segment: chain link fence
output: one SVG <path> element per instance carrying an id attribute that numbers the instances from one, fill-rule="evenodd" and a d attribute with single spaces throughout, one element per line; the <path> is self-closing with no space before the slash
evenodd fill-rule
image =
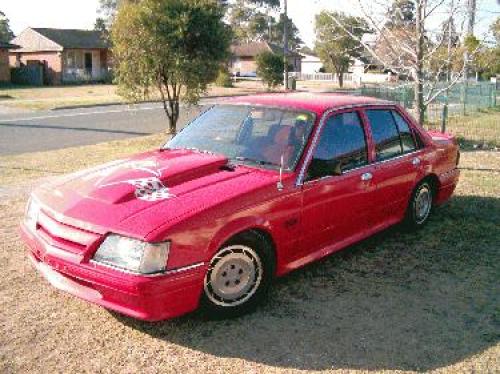
<path id="1" fill-rule="evenodd" d="M 456 85 L 441 94 L 427 107 L 425 128 L 449 132 L 457 136 L 463 148 L 500 149 L 500 114 L 499 99 L 500 92 L 494 83 L 484 82 L 465 82 Z M 354 93 L 365 96 L 369 96 L 397 102 L 413 114 L 416 115 L 415 95 L 413 85 L 407 85 L 391 86 L 387 85 L 380 85 L 376 86 L 363 86 Z M 445 87 L 437 86 L 436 91 Z"/>

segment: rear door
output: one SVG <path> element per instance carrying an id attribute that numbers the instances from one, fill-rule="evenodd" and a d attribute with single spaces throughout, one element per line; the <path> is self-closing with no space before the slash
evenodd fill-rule
<path id="1" fill-rule="evenodd" d="M 410 196 L 418 177 L 422 172 L 422 151 L 418 149 L 413 132 L 407 121 L 393 108 L 376 108 L 364 110 L 367 120 L 373 146 L 374 172 L 374 183 L 377 187 L 373 204 L 373 208 L 376 212 L 374 225 L 383 225 L 393 223 L 403 218 L 407 207 Z"/>

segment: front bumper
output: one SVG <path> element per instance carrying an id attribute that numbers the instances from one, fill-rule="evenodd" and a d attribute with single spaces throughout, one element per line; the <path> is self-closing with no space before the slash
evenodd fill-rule
<path id="1" fill-rule="evenodd" d="M 143 276 L 125 273 L 90 262 L 76 261 L 70 257 L 64 258 L 64 251 L 50 245 L 34 234 L 21 222 L 21 235 L 30 251 L 28 255 L 35 268 L 55 287 L 87 301 L 135 318 L 148 321 L 157 321 L 172 318 L 197 309 L 203 286 L 203 278 L 207 267 L 203 263 L 157 276 Z"/>

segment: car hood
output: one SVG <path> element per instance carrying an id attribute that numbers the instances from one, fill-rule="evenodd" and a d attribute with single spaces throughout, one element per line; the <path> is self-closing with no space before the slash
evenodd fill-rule
<path id="1" fill-rule="evenodd" d="M 34 195 L 39 201 L 43 209 L 60 221 L 67 224 L 103 234 L 111 231 L 135 237 L 142 238 L 157 227 L 167 222 L 182 218 L 186 213 L 195 211 L 269 183 L 276 179 L 277 172 L 246 167 L 229 168 L 227 158 L 220 155 L 208 154 L 186 150 L 156 150 L 113 162 L 58 178 L 34 191 Z M 149 210 L 155 211 L 142 218 L 140 214 Z"/>

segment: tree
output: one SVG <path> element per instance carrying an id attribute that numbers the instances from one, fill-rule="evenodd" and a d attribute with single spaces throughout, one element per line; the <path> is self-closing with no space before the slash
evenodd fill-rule
<path id="1" fill-rule="evenodd" d="M 279 8 L 280 0 L 235 0 L 228 5 L 228 19 L 235 36 L 238 40 L 247 42 L 264 40 L 276 44 L 283 44 L 284 15 L 275 16 L 276 12 Z M 296 50 L 302 42 L 299 35 L 299 30 L 289 17 L 288 20 L 289 50 Z"/>
<path id="2" fill-rule="evenodd" d="M 289 16 L 288 19 L 288 50 L 294 50 L 298 49 L 303 42 L 300 37 L 298 29 Z M 268 40 L 276 44 L 283 44 L 283 39 L 285 19 L 284 15 L 280 14 L 278 22 L 274 24 L 271 30 L 271 34 Z"/>
<path id="3" fill-rule="evenodd" d="M 99 0 L 99 6 L 97 12 L 99 15 L 96 19 L 95 26 L 95 30 L 103 31 L 104 34 L 109 33 L 109 30 L 113 22 L 115 16 L 120 6 L 125 3 L 137 3 L 142 0 Z"/>
<path id="4" fill-rule="evenodd" d="M 228 17 L 229 23 L 236 39 L 244 41 L 251 41 L 250 33 L 248 25 L 251 19 L 254 14 L 254 10 L 248 7 L 245 0 L 236 0 L 235 2 L 228 6 L 228 10 L 229 14 Z"/>
<path id="5" fill-rule="evenodd" d="M 447 41 L 442 37 L 440 41 L 433 38 L 432 25 L 436 24 L 436 19 L 442 19 L 442 14 L 448 15 L 447 22 L 457 21 L 454 24 L 462 24 L 466 22 L 460 22 L 460 17 L 463 13 L 463 0 L 413 0 L 415 20 L 411 27 L 394 27 L 386 8 L 378 2 L 371 0 L 358 0 L 359 9 L 364 20 L 378 35 L 378 40 L 377 44 L 384 43 L 385 47 L 382 53 L 350 30 L 350 25 L 334 17 L 335 24 L 356 39 L 376 61 L 387 69 L 402 75 L 410 76 L 413 82 L 416 100 L 417 117 L 420 123 L 424 122 L 427 107 L 439 96 L 463 79 L 466 69 L 466 62 L 462 63 L 460 69 L 448 72 L 449 77 L 446 84 L 442 84 L 442 74 L 448 71 L 450 66 L 450 54 L 435 67 L 433 63 Z M 401 1 L 395 1 L 394 4 L 401 4 Z M 402 14 L 410 14 L 401 10 Z"/>
<path id="6" fill-rule="evenodd" d="M 283 56 L 281 55 L 270 52 L 263 52 L 257 56 L 256 60 L 257 66 L 257 73 L 268 86 L 268 88 L 273 88 L 281 84 L 283 80 Z"/>
<path id="7" fill-rule="evenodd" d="M 10 28 L 9 20 L 6 16 L 1 10 L 0 13 L 0 42 L 6 42 L 6 43 L 13 39 L 15 35 L 14 34 Z"/>
<path id="8" fill-rule="evenodd" d="M 493 38 L 491 44 L 483 43 L 480 48 L 480 52 L 477 54 L 476 61 L 476 68 L 481 74 L 482 78 L 488 79 L 493 76 L 500 75 L 500 17 L 497 17 L 496 21 L 491 25 L 490 30 Z M 471 47 L 469 43 L 469 48 Z"/>
<path id="9" fill-rule="evenodd" d="M 456 29 L 455 23 L 452 18 L 451 22 L 446 21 L 442 22 L 441 27 L 441 32 L 437 38 L 437 42 L 447 45 L 449 41 L 452 48 L 457 48 L 460 44 L 460 36 Z"/>
<path id="10" fill-rule="evenodd" d="M 500 17 L 497 17 L 496 21 L 491 25 L 490 29 L 495 39 L 497 46 L 500 46 Z"/>
<path id="11" fill-rule="evenodd" d="M 148 96 L 155 91 L 160 93 L 164 109 L 169 121 L 169 132 L 175 135 L 179 111 L 180 99 L 189 103 L 196 103 L 208 84 L 216 79 L 221 65 L 229 57 L 230 31 L 223 21 L 223 9 L 216 0 L 143 0 L 137 3 L 127 2 L 121 5 L 115 17 L 111 32 L 115 65 L 114 71 L 120 94 L 131 100 L 136 101 Z"/>
<path id="12" fill-rule="evenodd" d="M 325 66 L 328 70 L 336 73 L 340 87 L 343 87 L 343 76 L 347 71 L 352 60 L 361 56 L 363 48 L 353 36 L 360 38 L 368 30 L 361 18 L 350 16 L 340 12 L 335 12 L 323 11 L 316 16 L 315 24 L 316 40 L 316 44 L 315 49 Z M 334 18 L 346 25 L 349 25 L 350 32 L 348 33 L 336 24 L 333 20 Z"/>
<path id="13" fill-rule="evenodd" d="M 108 27 L 104 18 L 100 17 L 97 17 L 94 26 L 94 30 L 100 32 L 104 40 L 108 40 L 109 38 L 109 31 Z"/>
<path id="14" fill-rule="evenodd" d="M 99 4 L 98 13 L 102 14 L 102 19 L 106 21 L 111 21 L 114 17 L 117 11 L 119 6 L 123 1 L 124 0 L 99 0 Z"/>
<path id="15" fill-rule="evenodd" d="M 410 0 L 395 0 L 391 5 L 387 13 L 387 18 L 386 27 L 391 28 L 399 28 L 403 27 L 414 26 L 416 21 L 415 16 L 415 5 L 414 1 Z"/>

